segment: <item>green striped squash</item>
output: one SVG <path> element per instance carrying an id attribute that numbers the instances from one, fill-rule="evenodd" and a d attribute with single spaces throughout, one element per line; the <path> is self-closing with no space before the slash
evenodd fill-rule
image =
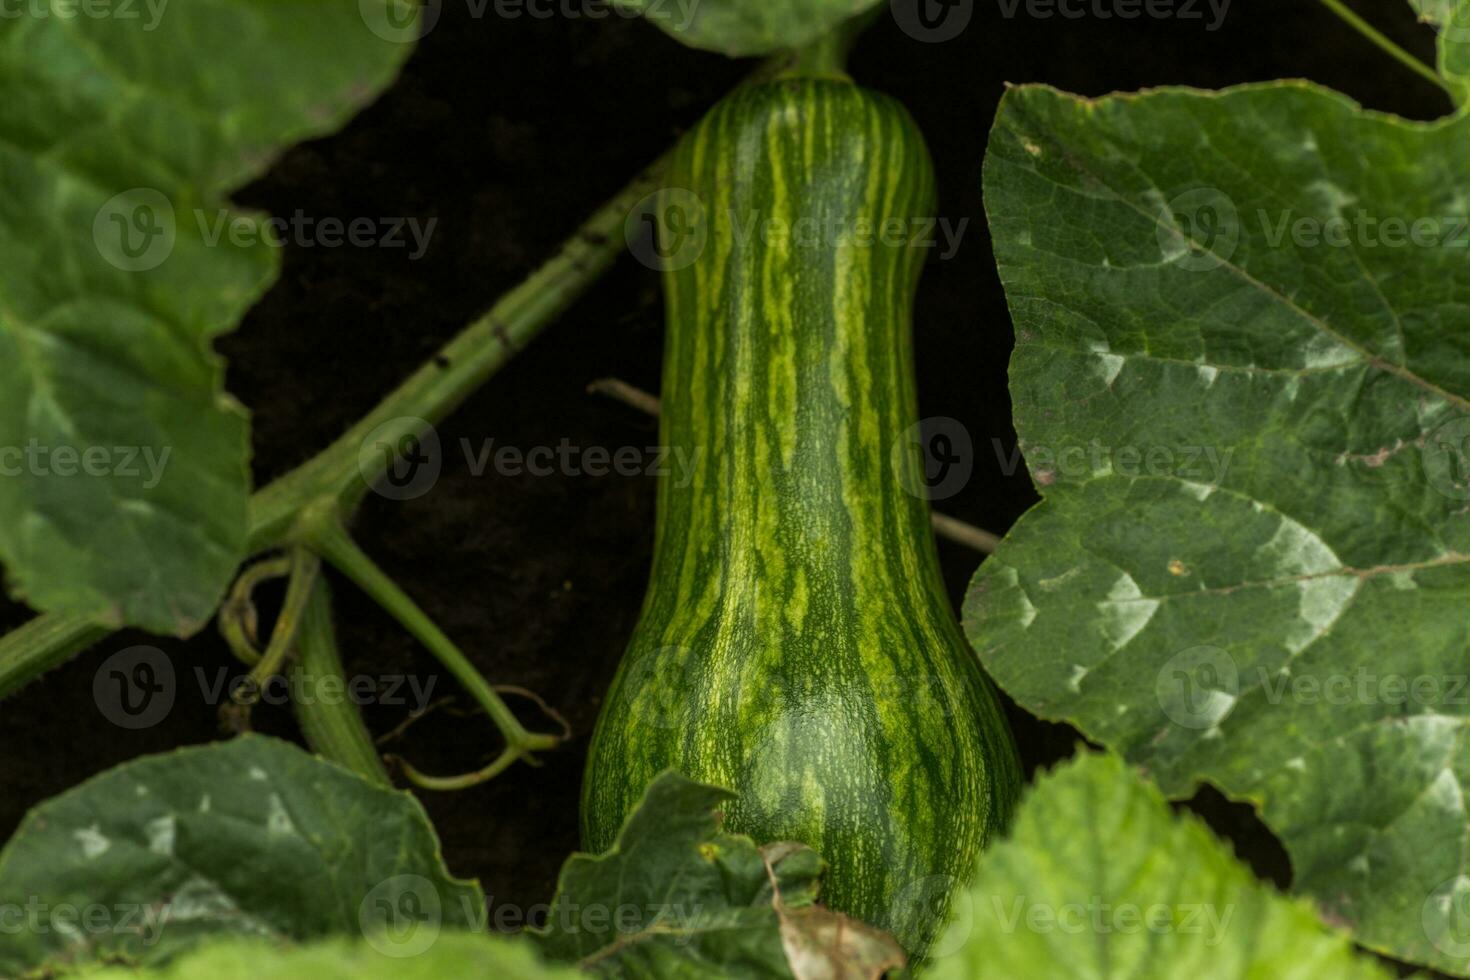
<path id="1" fill-rule="evenodd" d="M 667 767 L 737 791 L 726 823 L 759 841 L 796 840 L 816 848 L 830 862 L 823 895 L 829 905 L 891 930 L 915 958 L 927 951 L 954 887 L 968 881 L 980 849 L 1004 823 L 1020 786 L 1015 748 L 998 701 L 956 624 L 940 576 L 922 483 L 911 338 L 911 306 L 925 249 L 909 242 L 928 233 L 920 219 L 934 214 L 934 175 L 921 135 L 900 104 L 839 79 L 789 77 L 740 89 L 715 107 L 680 145 L 664 193 L 687 221 L 665 228 L 667 322 L 662 442 L 694 464 L 684 480 L 676 469 L 660 483 L 654 569 L 640 622 L 604 705 L 591 746 L 582 806 L 584 845 L 604 851 L 652 778 Z M 692 262 L 677 260 L 691 240 L 702 244 Z M 698 199 L 703 220 L 690 220 L 688 204 Z"/>

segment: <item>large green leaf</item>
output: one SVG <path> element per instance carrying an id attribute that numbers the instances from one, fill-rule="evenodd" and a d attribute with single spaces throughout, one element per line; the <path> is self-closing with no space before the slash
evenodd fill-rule
<path id="1" fill-rule="evenodd" d="M 905 963 L 903 951 L 892 937 L 815 904 L 824 861 L 803 844 L 777 843 L 759 849 L 749 838 L 723 832 L 718 808 L 734 794 L 666 772 L 651 783 L 639 808 L 629 817 L 614 848 L 603 856 L 574 855 L 564 866 L 545 929 L 535 936 L 547 956 L 610 976 L 673 978 L 773 978 L 877 978 Z"/>
<path id="2" fill-rule="evenodd" d="M 443 867 L 436 838 L 421 807 L 410 795 L 375 787 L 359 777 L 276 739 L 248 736 L 232 741 L 138 760 L 105 773 L 33 810 L 0 856 L 0 910 L 7 933 L 0 945 L 0 976 L 119 958 L 146 965 L 164 963 L 210 938 L 245 935 L 282 943 L 334 935 L 367 935 L 379 949 L 404 957 L 429 949 L 442 930 L 481 928 L 485 917 L 484 897 L 475 883 L 454 880 Z"/>
<path id="3" fill-rule="evenodd" d="M 1263 980 L 1387 980 L 1389 973 L 1354 951 L 1346 936 L 1326 929 L 1306 904 L 1282 897 L 1259 881 L 1194 815 L 1176 816 L 1156 789 L 1144 782 L 1115 755 L 1086 753 L 1041 777 L 1020 808 L 1008 839 L 994 846 L 982 859 L 980 872 L 931 958 L 930 980 L 1045 980 L 1049 978 Z"/>
<path id="4" fill-rule="evenodd" d="M 78 614 L 110 625 L 135 624 L 160 633 L 190 634 L 207 620 L 243 551 L 246 527 L 248 437 L 244 413 L 222 390 L 222 363 L 210 350 L 211 339 L 232 327 L 277 274 L 278 250 L 259 217 L 228 213 L 223 195 L 264 170 L 281 147 L 331 130 L 387 83 L 410 46 L 381 38 L 364 20 L 379 0 L 193 0 L 169 4 L 84 5 L 0 19 L 0 341 L 0 548 L 12 589 L 37 609 Z"/>
<path id="5" fill-rule="evenodd" d="M 1460 904 L 1470 890 L 1466 657 L 1470 642 L 1470 416 L 1470 119 L 1423 125 L 1362 111 L 1343 97 L 1302 83 L 1278 83 L 1209 93 L 1175 90 L 1089 101 L 1037 86 L 1011 90 L 1003 100 L 986 163 L 986 196 L 997 258 L 1018 334 L 1010 379 L 1020 442 L 1042 498 L 978 572 L 966 601 L 966 629 L 994 678 L 1027 709 L 1066 721 L 1148 769 L 1171 797 L 1187 796 L 1202 779 L 1255 804 L 1292 855 L 1295 885 L 1372 948 L 1470 975 L 1470 932 Z M 1402 230 L 1388 221 L 1421 222 L 1421 244 L 1383 244 Z"/>
<path id="6" fill-rule="evenodd" d="M 670 35 L 688 46 L 722 53 L 734 57 L 760 55 L 805 45 L 817 39 L 843 22 L 876 5 L 881 0 L 786 0 L 777 4 L 764 0 L 613 0 L 617 5 L 640 13 Z"/>
<path id="7" fill-rule="evenodd" d="M 284 951 L 241 940 L 213 943 L 165 968 L 140 975 L 157 980 L 405 980 L 447 980 L 451 978 L 483 978 L 487 980 L 575 980 L 583 975 L 576 971 L 539 962 L 528 945 L 521 941 L 477 935 L 444 934 L 427 949 L 411 956 L 399 956 L 381 950 L 371 943 L 334 940 Z M 97 980 L 138 980 L 140 974 L 132 969 L 114 968 L 88 975 Z"/>

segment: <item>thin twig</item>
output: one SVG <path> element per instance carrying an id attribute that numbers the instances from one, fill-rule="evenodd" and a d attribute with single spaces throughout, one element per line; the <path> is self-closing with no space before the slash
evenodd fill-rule
<path id="1" fill-rule="evenodd" d="M 660 414 L 661 404 L 659 397 L 635 387 L 617 378 L 604 378 L 592 382 L 586 387 L 589 393 L 607 396 L 656 417 Z"/>
<path id="2" fill-rule="evenodd" d="M 935 533 L 939 536 L 985 554 L 993 554 L 1001 538 L 995 534 L 953 517 L 931 510 L 931 518 Z M 659 397 L 616 378 L 606 378 L 593 381 L 586 389 L 589 393 L 607 396 L 650 415 L 657 416 L 661 410 L 661 401 Z"/>
<path id="3" fill-rule="evenodd" d="M 1393 41 L 1359 15 L 1346 6 L 1341 0 L 1320 0 L 1326 7 L 1370 41 L 1402 64 L 1448 93 L 1455 105 L 1459 105 L 1460 97 L 1454 88 L 1432 68 Z"/>
<path id="4" fill-rule="evenodd" d="M 937 511 L 932 511 L 931 518 L 936 534 L 955 542 L 962 544 L 982 553 L 990 554 L 995 551 L 1001 539 L 998 535 Z"/>

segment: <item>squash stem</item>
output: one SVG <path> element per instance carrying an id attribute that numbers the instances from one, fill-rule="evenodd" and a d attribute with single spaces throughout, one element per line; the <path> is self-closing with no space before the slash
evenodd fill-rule
<path id="1" fill-rule="evenodd" d="M 324 520 L 306 531 L 311 545 L 321 556 L 355 583 L 427 648 L 485 710 L 506 740 L 509 758 L 500 769 L 519 758 L 530 760 L 533 752 L 553 748 L 564 740 L 559 736 L 528 731 L 491 686 L 456 645 L 410 597 L 361 550 L 337 520 Z"/>
<path id="2" fill-rule="evenodd" d="M 781 75 L 785 76 L 829 78 L 852 81 L 846 69 L 849 53 L 859 34 L 875 19 L 878 8 L 849 19 L 807 45 L 794 50 L 791 61 Z"/>
<path id="3" fill-rule="evenodd" d="M 783 75 L 808 77 L 831 78 L 850 80 L 846 67 L 846 58 L 851 40 L 834 31 L 810 45 L 797 50 L 792 65 Z"/>

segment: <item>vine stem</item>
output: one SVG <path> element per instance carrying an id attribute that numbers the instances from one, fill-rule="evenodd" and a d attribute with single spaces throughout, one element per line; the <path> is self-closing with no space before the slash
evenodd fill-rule
<path id="1" fill-rule="evenodd" d="M 1336 15 L 1385 52 L 1408 68 L 1439 87 L 1448 94 L 1455 105 L 1459 105 L 1459 93 L 1436 71 L 1389 38 L 1365 19 L 1352 10 L 1341 0 L 1320 0 L 1324 5 Z"/>
<path id="2" fill-rule="evenodd" d="M 407 594 L 361 550 L 342 525 L 332 516 L 314 523 L 308 542 L 322 557 L 351 580 L 425 646 L 470 694 L 491 718 L 507 742 L 507 747 L 481 778 L 452 777 L 444 782 L 458 789 L 494 776 L 519 758 L 530 759 L 532 753 L 554 747 L 562 742 L 562 737 L 528 731 L 494 689 L 453 642 Z"/>
<path id="3" fill-rule="evenodd" d="M 237 705 L 247 708 L 258 701 L 263 686 L 282 669 L 289 654 L 295 645 L 299 629 L 319 572 L 320 559 L 306 548 L 296 547 L 289 553 L 289 574 L 286 597 L 266 650 L 248 674 L 250 683 L 241 688 L 234 699 Z"/>
<path id="4" fill-rule="evenodd" d="M 85 618 L 66 614 L 45 614 L 36 617 L 0 638 L 0 700 L 8 696 L 49 671 L 60 666 L 115 632 L 115 628 L 97 623 Z"/>
<path id="5" fill-rule="evenodd" d="M 256 647 L 257 639 L 258 615 L 253 598 L 255 590 L 266 581 L 288 576 L 293 568 L 290 555 L 281 555 L 248 565 L 238 576 L 217 616 L 220 634 L 237 658 L 252 668 L 260 662 L 261 654 Z"/>
<path id="6" fill-rule="evenodd" d="M 293 701 L 299 725 L 311 748 L 321 756 L 355 772 L 376 785 L 391 789 L 392 782 L 355 703 L 344 694 L 340 697 L 328 697 L 328 690 L 349 691 L 336 638 L 332 614 L 330 589 L 324 577 L 318 577 L 305 609 L 297 639 L 298 662 L 294 668 Z M 314 692 L 315 697 L 307 697 L 307 691 Z"/>

